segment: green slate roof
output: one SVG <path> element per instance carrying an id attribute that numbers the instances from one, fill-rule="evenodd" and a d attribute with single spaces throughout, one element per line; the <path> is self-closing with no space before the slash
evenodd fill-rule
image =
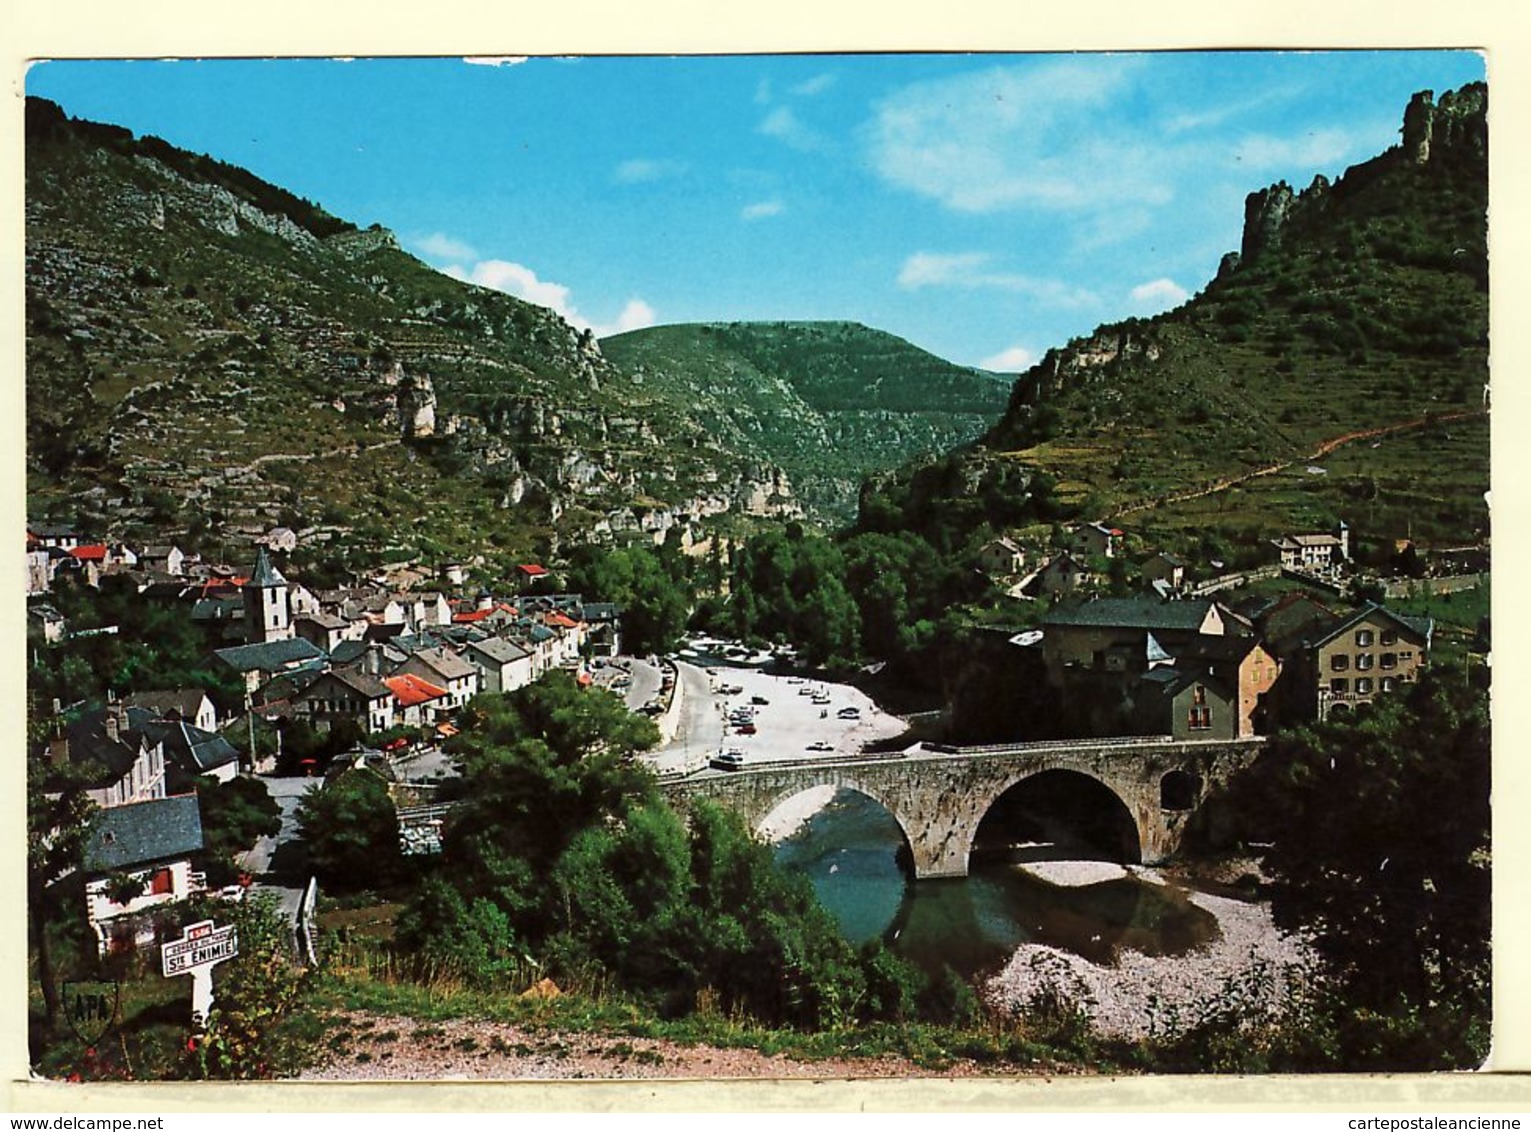
<path id="1" fill-rule="evenodd" d="M 216 650 L 215 656 L 238 671 L 270 671 L 290 664 L 324 657 L 324 652 L 308 641 L 296 637 L 290 639 L 245 645 Z"/>
<path id="2" fill-rule="evenodd" d="M 1155 630 L 1198 631 L 1215 603 L 1204 600 L 1174 601 L 1167 602 L 1146 598 L 1130 598 L 1102 598 L 1079 605 L 1057 607 L 1043 617 L 1042 626 L 1104 627 Z"/>
<path id="3" fill-rule="evenodd" d="M 183 857 L 202 850 L 203 836 L 197 795 L 187 794 L 100 809 L 92 818 L 84 851 L 83 862 L 86 872 L 99 873 Z"/>

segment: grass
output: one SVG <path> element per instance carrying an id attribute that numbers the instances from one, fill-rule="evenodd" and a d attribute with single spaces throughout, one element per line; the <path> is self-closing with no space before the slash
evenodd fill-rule
<path id="1" fill-rule="evenodd" d="M 445 1039 L 446 1031 L 438 1023 L 463 1018 L 518 1025 L 536 1036 L 541 1054 L 566 1046 L 569 1035 L 597 1035 L 662 1040 L 682 1045 L 755 1050 L 764 1055 L 812 1061 L 842 1058 L 902 1058 L 931 1071 L 947 1070 L 957 1061 L 1050 1071 L 1071 1067 L 1079 1071 L 1112 1071 L 1131 1067 L 1134 1055 L 1126 1044 L 1096 1043 L 1067 1027 L 992 1017 L 979 1026 L 964 1028 L 920 1022 L 882 1023 L 805 1032 L 763 1026 L 748 1018 L 705 1009 L 677 1019 L 661 1018 L 642 1003 L 597 987 L 593 993 L 566 993 L 554 999 L 524 999 L 509 991 L 477 991 L 444 981 L 428 984 L 378 978 L 348 972 L 328 975 L 320 988 L 320 1004 L 325 1010 L 398 1015 L 420 1022 L 409 1037 L 416 1042 Z"/>

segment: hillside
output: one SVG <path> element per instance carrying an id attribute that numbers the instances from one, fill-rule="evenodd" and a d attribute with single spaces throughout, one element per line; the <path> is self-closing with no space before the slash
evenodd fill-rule
<path id="1" fill-rule="evenodd" d="M 385 229 L 361 230 L 242 170 L 112 127 L 68 120 L 55 104 L 29 99 L 27 131 L 27 376 L 28 510 L 32 518 L 64 517 L 114 537 L 166 535 L 237 544 L 277 522 L 303 530 L 309 547 L 328 540 L 369 556 L 551 553 L 559 543 L 640 530 L 651 533 L 711 515 L 800 513 L 781 471 L 751 449 L 724 446 L 680 403 L 655 394 L 602 357 L 599 346 L 545 309 L 446 277 L 404 252 Z"/>
<path id="2" fill-rule="evenodd" d="M 994 375 L 948 363 L 890 334 L 845 322 L 781 322 L 680 325 L 635 331 L 601 340 L 604 355 L 630 370 L 646 388 L 689 403 L 705 429 L 734 448 L 754 448 L 787 472 L 799 498 L 815 512 L 844 521 L 853 514 L 860 483 L 868 474 L 976 439 L 1004 410 L 1008 388 Z"/>
<path id="3" fill-rule="evenodd" d="M 1050 352 L 1015 383 L 1005 417 L 956 463 L 973 465 L 964 473 L 945 468 L 943 477 L 973 483 L 1010 464 L 1010 477 L 1041 472 L 1055 502 L 1092 518 L 1113 517 L 1167 545 L 1191 550 L 1210 526 L 1242 541 L 1347 519 L 1373 540 L 1406 537 L 1469 542 L 1487 535 L 1488 437 L 1486 402 L 1488 331 L 1486 88 L 1478 84 L 1440 98 L 1417 94 L 1404 116 L 1403 144 L 1346 171 L 1333 185 L 1320 175 L 1301 193 L 1282 183 L 1249 195 L 1242 248 L 1226 257 L 1216 278 L 1182 307 L 1152 319 L 1112 324 Z M 913 494 L 928 508 L 942 504 L 906 474 L 880 488 L 883 508 L 904 506 Z"/>

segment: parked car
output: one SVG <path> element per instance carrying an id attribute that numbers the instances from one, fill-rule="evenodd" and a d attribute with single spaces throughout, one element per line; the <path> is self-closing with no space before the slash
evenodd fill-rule
<path id="1" fill-rule="evenodd" d="M 709 761 L 709 765 L 715 769 L 735 771 L 742 769 L 744 764 L 744 758 L 742 752 L 730 750 L 713 756 Z"/>
<path id="2" fill-rule="evenodd" d="M 752 722 L 747 722 L 738 726 L 737 730 L 740 735 L 755 735 L 757 732 L 757 726 Z"/>
<path id="3" fill-rule="evenodd" d="M 760 695 L 752 696 L 751 703 L 760 706 L 765 706 L 769 704 L 769 700 L 765 697 Z"/>
<path id="4" fill-rule="evenodd" d="M 849 706 L 840 710 L 837 714 L 840 719 L 859 719 L 861 714 L 859 709 L 853 706 Z"/>
<path id="5" fill-rule="evenodd" d="M 826 752 L 834 750 L 833 745 L 826 741 L 820 740 L 808 745 L 806 750 L 813 752 Z"/>

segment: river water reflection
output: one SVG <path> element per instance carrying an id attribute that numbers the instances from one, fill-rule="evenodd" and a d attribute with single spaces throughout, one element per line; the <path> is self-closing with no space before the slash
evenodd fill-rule
<path id="1" fill-rule="evenodd" d="M 977 859 L 965 879 L 911 881 L 899 859 L 902 841 L 896 822 L 878 804 L 854 792 L 842 792 L 776 849 L 778 863 L 808 876 L 823 904 L 837 917 L 847 938 L 856 944 L 882 936 L 896 952 L 933 974 L 947 964 L 966 977 L 997 968 L 1025 943 L 1045 944 L 1076 953 L 1097 964 L 1108 964 L 1120 948 L 1152 955 L 1179 955 L 1216 936 L 1215 918 L 1189 902 L 1182 889 L 1129 876 L 1069 888 L 1053 885 L 1000 858 Z"/>

